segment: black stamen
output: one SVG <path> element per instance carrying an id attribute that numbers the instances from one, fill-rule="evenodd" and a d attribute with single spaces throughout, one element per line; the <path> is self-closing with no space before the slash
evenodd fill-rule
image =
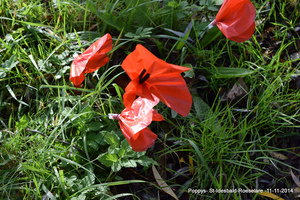
<path id="1" fill-rule="evenodd" d="M 144 83 L 148 78 L 149 80 L 150 75 L 148 72 L 144 77 L 144 75 L 146 71 L 144 68 L 143 70 L 139 76 L 139 82 L 140 84 Z"/>

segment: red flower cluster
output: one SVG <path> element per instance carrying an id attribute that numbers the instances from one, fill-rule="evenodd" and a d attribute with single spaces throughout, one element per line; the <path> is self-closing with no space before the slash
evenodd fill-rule
<path id="1" fill-rule="evenodd" d="M 159 100 L 183 116 L 188 116 L 192 103 L 192 97 L 186 84 L 181 75 L 182 72 L 190 70 L 188 68 L 170 64 L 156 57 L 144 47 L 138 44 L 133 52 L 126 57 L 122 64 L 122 67 L 130 77 L 131 81 L 126 88 L 123 96 L 125 108 L 120 115 L 112 114 L 109 118 L 119 120 L 120 127 L 125 137 L 133 149 L 138 152 L 146 150 L 153 145 L 158 136 L 146 127 L 153 121 L 161 121 L 165 119 L 152 108 L 158 104 Z M 220 9 L 215 20 L 209 25 L 217 25 L 224 35 L 229 39 L 238 42 L 242 42 L 248 40 L 253 34 L 255 27 L 255 9 L 252 3 L 248 0 L 225 0 Z M 112 49 L 112 39 L 110 35 L 106 34 L 89 47 L 83 54 L 75 58 L 72 64 L 70 74 L 70 79 L 76 87 L 79 87 L 84 79 L 84 74 L 93 72 L 107 63 L 109 59 L 106 54 Z M 136 95 L 140 96 L 136 99 Z"/>

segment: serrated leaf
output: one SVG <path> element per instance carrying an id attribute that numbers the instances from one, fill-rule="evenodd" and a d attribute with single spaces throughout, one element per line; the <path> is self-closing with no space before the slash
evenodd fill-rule
<path id="1" fill-rule="evenodd" d="M 43 60 L 38 60 L 38 65 L 40 69 L 41 70 L 47 73 L 55 73 L 56 71 L 55 67 L 53 67 L 52 63 L 51 63 L 48 61 L 44 62 Z"/>
<path id="2" fill-rule="evenodd" d="M 82 183 L 83 187 L 88 187 L 94 184 L 95 182 L 95 175 L 91 173 L 88 173 L 84 178 L 83 176 Z"/>
<path id="3" fill-rule="evenodd" d="M 118 158 L 123 158 L 125 154 L 126 151 L 123 149 L 119 149 L 118 153 L 116 154 L 120 157 Z"/>
<path id="4" fill-rule="evenodd" d="M 16 55 L 12 55 L 11 57 L 2 64 L 1 63 L 1 68 L 3 68 L 8 71 L 9 71 L 19 63 L 19 61 L 17 61 L 15 62 Z"/>
<path id="5" fill-rule="evenodd" d="M 132 150 L 131 146 L 130 145 L 126 139 L 124 139 L 121 143 L 121 148 L 127 152 L 128 151 Z"/>
<path id="6" fill-rule="evenodd" d="M 119 160 L 115 162 L 114 162 L 111 167 L 112 171 L 117 172 L 121 170 L 122 165 L 120 160 Z"/>
<path id="7" fill-rule="evenodd" d="M 70 67 L 69 66 L 65 66 L 59 70 L 55 75 L 54 77 L 55 79 L 59 79 L 66 73 L 69 68 L 70 70 Z"/>
<path id="8" fill-rule="evenodd" d="M 149 157 L 144 155 L 145 156 L 142 156 L 138 159 L 134 161 L 136 162 L 143 166 L 148 167 L 150 165 L 155 163 L 155 161 L 150 158 Z"/>
<path id="9" fill-rule="evenodd" d="M 72 174 L 71 176 L 67 177 L 65 177 L 65 182 L 66 182 L 68 186 L 72 187 L 75 183 L 76 180 L 77 182 L 77 178 L 76 174 Z"/>
<path id="10" fill-rule="evenodd" d="M 107 132 L 105 136 L 105 141 L 110 145 L 114 147 L 119 147 L 119 143 L 120 139 L 113 131 L 111 132 Z"/>
<path id="11" fill-rule="evenodd" d="M 108 149 L 108 153 L 111 154 L 118 154 L 120 150 L 120 148 L 110 146 Z"/>
<path id="12" fill-rule="evenodd" d="M 214 74 L 216 78 L 230 78 L 241 77 L 253 74 L 255 71 L 247 69 L 241 68 L 235 68 L 219 67 L 215 67 L 216 71 L 214 71 Z"/>
<path id="13" fill-rule="evenodd" d="M 99 133 L 91 132 L 86 132 L 88 133 L 87 136 L 87 144 L 92 147 L 96 150 L 98 150 L 99 145 L 106 145 L 106 143 L 104 139 L 104 135 L 100 132 Z M 97 149 L 94 148 L 94 145 L 98 147 L 96 147 Z"/>
<path id="14" fill-rule="evenodd" d="M 98 158 L 98 159 L 101 163 L 107 167 L 111 167 L 115 161 L 116 163 L 118 159 L 117 155 L 113 154 L 105 153 L 103 154 L 101 154 Z"/>
<path id="15" fill-rule="evenodd" d="M 134 160 L 130 159 L 130 160 L 127 159 L 122 161 L 122 166 L 125 167 L 129 168 L 132 167 L 132 168 L 137 167 L 137 163 L 136 160 Z"/>
<path id="16" fill-rule="evenodd" d="M 152 168 L 153 174 L 155 178 L 156 181 L 163 191 L 165 192 L 174 198 L 174 199 L 179 200 L 176 195 L 173 191 L 162 178 L 153 164 L 152 163 Z"/>
<path id="17" fill-rule="evenodd" d="M 207 117 L 209 114 L 211 109 L 201 98 L 197 96 L 193 96 L 193 103 L 196 111 L 197 117 L 198 117 L 200 121 L 202 121 L 207 118 Z"/>

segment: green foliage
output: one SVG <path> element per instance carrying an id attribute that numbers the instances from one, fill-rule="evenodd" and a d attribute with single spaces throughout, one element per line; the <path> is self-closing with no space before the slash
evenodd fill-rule
<path id="1" fill-rule="evenodd" d="M 16 122 L 16 126 L 15 126 L 18 131 L 20 131 L 26 128 L 27 128 L 27 127 L 29 123 L 29 121 L 26 115 L 23 115 L 19 122 Z"/>
<path id="2" fill-rule="evenodd" d="M 98 159 L 101 163 L 107 167 L 111 167 L 112 171 L 116 172 L 120 171 L 122 167 L 131 168 L 137 167 L 137 163 L 143 166 L 148 167 L 152 164 L 157 164 L 155 161 L 146 156 L 145 155 L 146 152 L 137 152 L 133 151 L 126 139 L 123 139 L 120 144 L 120 138 L 113 132 L 107 132 L 105 135 L 105 141 L 110 145 L 107 152 L 99 155 Z"/>
<path id="3" fill-rule="evenodd" d="M 217 28 L 219 27 L 215 26 L 214 27 L 208 30 L 207 34 L 205 34 L 205 35 L 202 39 L 200 43 L 200 45 L 203 49 L 204 48 L 212 42 L 223 33 Z M 200 30 L 201 32 L 201 29 Z"/>
<path id="4" fill-rule="evenodd" d="M 15 61 L 16 57 L 15 55 L 12 55 L 10 58 L 0 65 L 0 78 L 4 78 L 6 77 L 8 72 L 10 72 L 10 70 L 16 66 L 19 62 L 20 61 Z"/>
<path id="5" fill-rule="evenodd" d="M 125 34 L 125 38 L 126 37 L 132 38 L 138 40 L 136 39 L 149 38 L 151 35 L 152 31 L 150 30 L 154 29 L 150 27 L 148 28 L 144 28 L 144 29 L 141 27 L 139 27 L 136 31 L 135 33 L 129 32 Z"/>

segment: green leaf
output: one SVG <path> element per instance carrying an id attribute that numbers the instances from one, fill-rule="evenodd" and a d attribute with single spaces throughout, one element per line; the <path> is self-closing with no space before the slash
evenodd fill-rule
<path id="1" fill-rule="evenodd" d="M 175 1 L 172 1 L 168 3 L 168 7 L 169 6 L 173 8 L 175 8 L 181 5 Z"/>
<path id="2" fill-rule="evenodd" d="M 95 182 L 95 175 L 93 173 L 89 173 L 82 179 L 82 183 L 83 187 L 88 187 L 94 184 Z"/>
<path id="3" fill-rule="evenodd" d="M 186 42 L 188 38 L 190 33 L 190 31 L 188 28 L 187 32 L 183 38 L 182 39 L 184 40 L 180 40 L 177 44 L 176 48 L 175 49 L 177 50 L 181 50 L 184 45 L 185 45 L 185 40 Z"/>
<path id="4" fill-rule="evenodd" d="M 93 140 L 88 140 L 87 143 L 87 145 L 91 147 L 92 148 L 97 151 L 99 148 L 99 146 L 97 142 Z"/>
<path id="5" fill-rule="evenodd" d="M 137 162 L 136 161 L 131 159 L 132 160 L 125 159 L 127 160 L 122 161 L 122 166 L 125 167 L 129 168 L 132 167 L 137 167 Z"/>
<path id="6" fill-rule="evenodd" d="M 103 129 L 106 125 L 104 122 L 99 122 L 99 121 L 97 122 L 92 122 L 88 124 L 87 125 L 87 132 L 92 131 L 99 131 Z"/>
<path id="7" fill-rule="evenodd" d="M 224 1 L 225 0 L 214 0 L 214 4 L 217 5 L 222 5 Z"/>
<path id="8" fill-rule="evenodd" d="M 113 163 L 117 162 L 118 158 L 117 155 L 113 154 L 105 153 L 103 154 L 101 154 L 98 158 L 98 159 L 101 163 L 107 167 L 111 167 L 113 164 Z"/>
<path id="9" fill-rule="evenodd" d="M 13 68 L 20 62 L 18 61 L 15 62 L 16 55 L 12 55 L 10 58 L 0 65 L 0 78 L 5 78 L 7 74 L 5 73 L 8 72 Z"/>
<path id="10" fill-rule="evenodd" d="M 111 154 L 119 154 L 120 148 L 115 147 L 111 146 L 108 148 L 108 153 Z"/>
<path id="11" fill-rule="evenodd" d="M 48 61 L 45 62 L 45 64 L 43 60 L 38 60 L 38 65 L 40 69 L 41 70 L 47 73 L 55 73 L 56 71 L 55 67 L 53 67 L 52 63 L 51 63 Z"/>
<path id="12" fill-rule="evenodd" d="M 5 78 L 7 74 L 6 75 L 5 70 L 0 68 L 0 78 Z"/>
<path id="13" fill-rule="evenodd" d="M 202 121 L 207 118 L 207 117 L 209 114 L 211 109 L 201 98 L 197 96 L 193 96 L 193 103 L 197 114 L 197 118 L 198 117 L 200 121 Z"/>
<path id="14" fill-rule="evenodd" d="M 172 118 L 176 118 L 178 114 L 175 110 L 171 109 L 171 114 Z"/>
<path id="15" fill-rule="evenodd" d="M 121 166 L 121 162 L 119 159 L 118 161 L 113 163 L 111 167 L 112 171 L 117 172 L 121 170 L 122 164 Z"/>
<path id="16" fill-rule="evenodd" d="M 253 74 L 255 71 L 247 69 L 241 68 L 233 68 L 221 67 L 217 67 L 213 69 L 217 69 L 212 73 L 214 74 L 216 78 L 230 78 L 241 77 Z"/>
<path id="17" fill-rule="evenodd" d="M 104 139 L 104 135 L 100 132 L 98 133 L 92 132 L 88 132 L 87 130 L 87 142 L 88 146 L 92 147 L 93 149 L 98 150 L 100 144 L 101 145 L 106 145 L 106 143 Z"/>
<path id="18" fill-rule="evenodd" d="M 131 152 L 133 153 L 128 155 L 131 155 L 132 158 L 140 158 L 140 157 L 145 155 L 146 153 L 146 151 L 141 152 L 137 152 L 132 150 Z"/>
<path id="19" fill-rule="evenodd" d="M 131 146 L 130 145 L 126 139 L 124 139 L 121 143 L 121 148 L 127 152 L 132 150 Z"/>
<path id="20" fill-rule="evenodd" d="M 185 74 L 184 77 L 193 78 L 194 74 L 194 71 L 192 65 L 189 63 L 187 63 L 181 66 L 188 67 L 190 68 L 190 70 L 183 73 Z"/>
<path id="21" fill-rule="evenodd" d="M 213 41 L 222 34 L 222 33 L 217 26 L 215 26 L 210 29 L 209 30 L 205 35 L 200 42 L 201 47 L 203 48 L 210 44 Z"/>
<path id="22" fill-rule="evenodd" d="M 12 55 L 11 57 L 2 64 L 1 63 L 0 67 L 5 69 L 5 70 L 9 71 L 19 63 L 19 61 L 17 61 L 15 62 L 16 55 Z"/>
<path id="23" fill-rule="evenodd" d="M 142 156 L 138 159 L 134 161 L 136 162 L 143 166 L 147 167 L 152 164 L 154 164 L 158 165 L 155 161 L 151 159 L 147 156 L 143 155 L 145 156 Z"/>
<path id="24" fill-rule="evenodd" d="M 94 111 L 89 105 L 86 105 L 79 113 L 79 117 L 76 119 L 79 120 L 81 122 L 89 122 L 93 119 Z"/>
<path id="25" fill-rule="evenodd" d="M 74 114 L 74 109 L 73 109 L 70 107 L 65 107 L 63 111 L 62 112 L 62 116 L 67 117 L 71 118 L 70 117 Z"/>
<path id="26" fill-rule="evenodd" d="M 152 32 L 151 30 L 153 29 L 152 27 L 144 28 L 144 29 L 141 27 L 139 27 L 136 31 L 136 33 L 129 32 L 124 35 L 127 37 L 135 39 L 146 38 L 147 38 L 151 36 Z"/>
<path id="27" fill-rule="evenodd" d="M 24 129 L 28 126 L 29 122 L 29 120 L 28 120 L 26 115 L 23 115 L 19 122 L 16 122 L 16 129 L 19 131 Z"/>
<path id="28" fill-rule="evenodd" d="M 131 32 L 129 32 L 125 34 L 125 37 L 133 38 L 137 35 Z"/>
<path id="29" fill-rule="evenodd" d="M 67 176 L 69 177 L 65 176 L 65 181 L 68 186 L 72 187 L 75 183 L 76 180 L 77 182 L 77 175 L 76 174 L 72 174 L 72 175 Z"/>
<path id="30" fill-rule="evenodd" d="M 118 147 L 119 150 L 117 154 L 119 157 L 119 158 L 123 158 L 123 156 L 124 156 L 126 151 L 123 149 L 119 149 Z"/>
<path id="31" fill-rule="evenodd" d="M 120 139 L 113 131 L 111 132 L 107 132 L 105 136 L 105 141 L 110 145 L 113 147 L 119 147 L 119 143 Z"/>
<path id="32" fill-rule="evenodd" d="M 219 8 L 215 6 L 209 6 L 207 9 L 211 11 L 219 11 Z"/>
<path id="33" fill-rule="evenodd" d="M 70 66 L 65 66 L 59 70 L 55 75 L 54 78 L 57 79 L 63 78 L 61 77 L 66 73 L 69 68 L 70 70 Z"/>

